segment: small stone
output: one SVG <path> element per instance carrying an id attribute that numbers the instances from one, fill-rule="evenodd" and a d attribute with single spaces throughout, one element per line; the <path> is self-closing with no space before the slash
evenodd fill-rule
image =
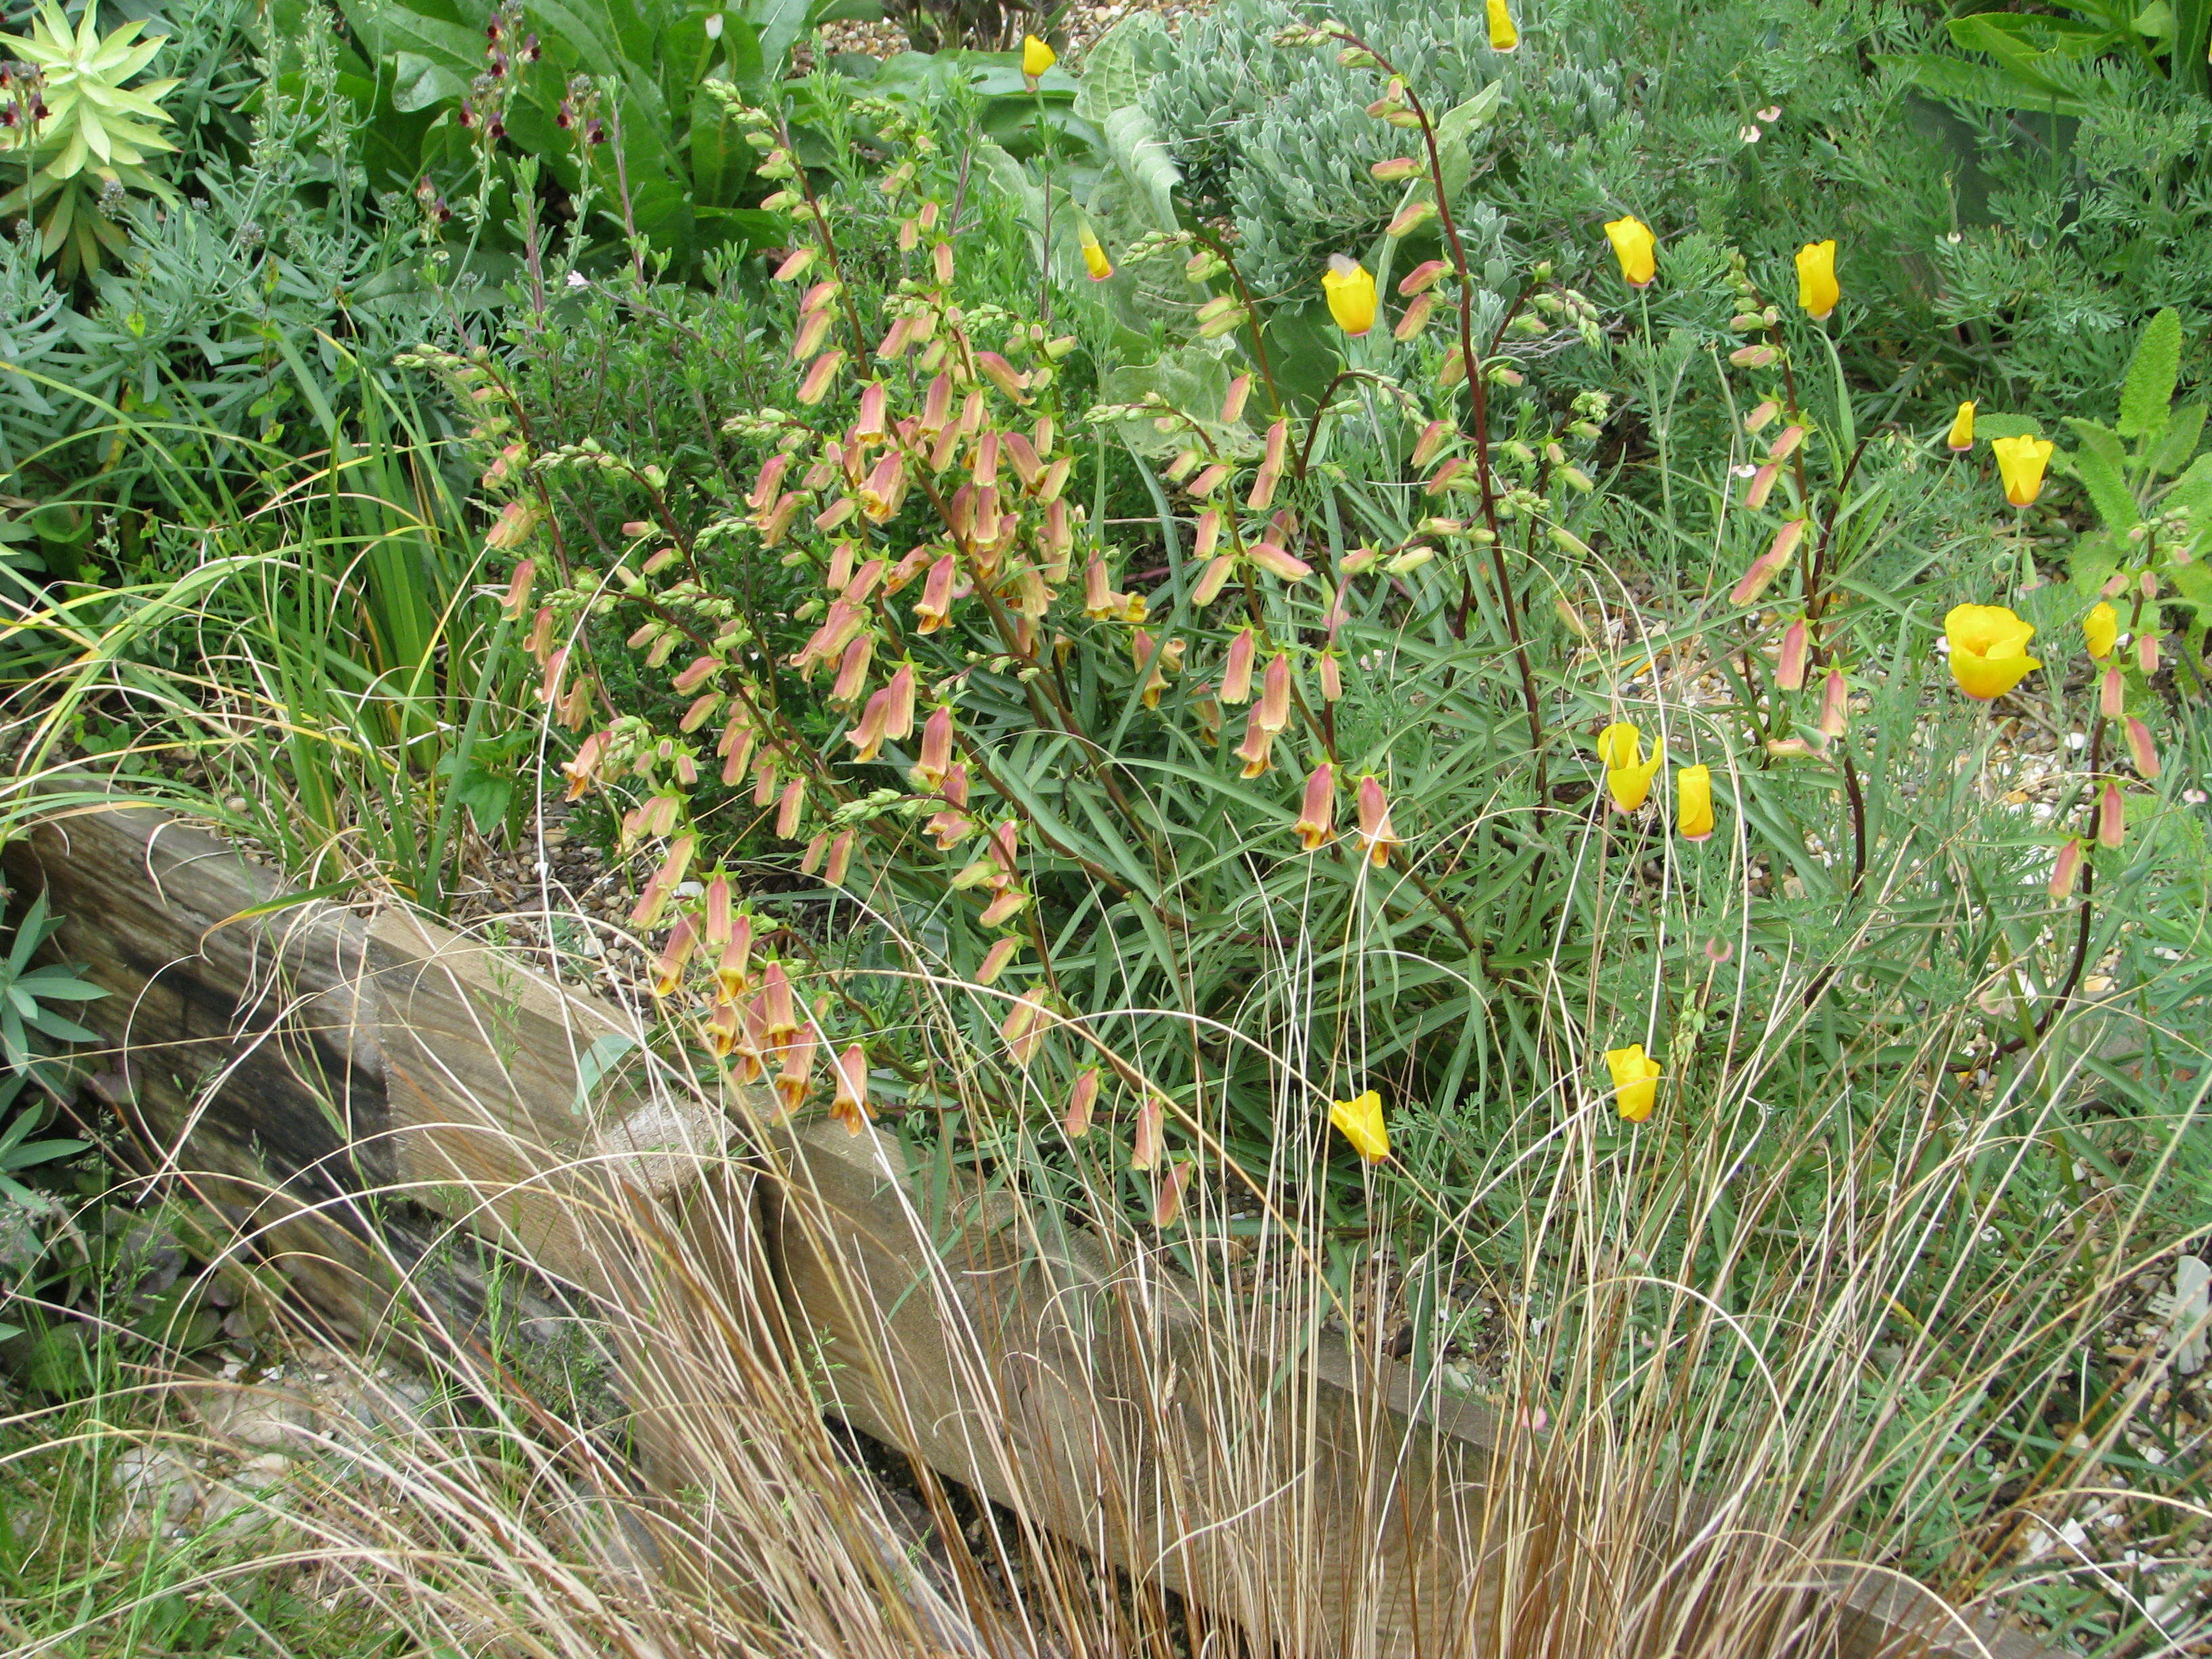
<path id="1" fill-rule="evenodd" d="M 282 1482 L 294 1467 L 293 1460 L 281 1454 L 269 1453 L 252 1458 L 240 1466 L 226 1481 L 218 1482 L 206 1498 L 201 1525 L 205 1532 L 218 1537 L 234 1537 L 250 1531 L 265 1516 L 266 1504 L 255 1501 Z"/>
<path id="2" fill-rule="evenodd" d="M 138 1535 L 176 1527 L 200 1504 L 205 1486 L 197 1469 L 174 1451 L 161 1447 L 131 1447 L 118 1455 L 112 1464 L 112 1480 L 124 1495 L 127 1509 L 124 1524 L 126 1530 Z"/>
<path id="3" fill-rule="evenodd" d="M 199 1389 L 184 1390 L 187 1402 L 212 1436 L 240 1446 L 267 1449 L 297 1446 L 312 1428 L 314 1419 L 311 1406 L 292 1395 L 264 1388 Z"/>

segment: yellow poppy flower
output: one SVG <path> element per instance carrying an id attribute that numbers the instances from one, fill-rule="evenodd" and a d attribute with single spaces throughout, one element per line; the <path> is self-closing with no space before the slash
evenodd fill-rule
<path id="1" fill-rule="evenodd" d="M 1944 618 L 1952 672 L 1962 692 L 1985 702 L 2009 691 L 2030 672 L 2040 666 L 2039 661 L 2027 654 L 2027 646 L 2036 629 L 2007 607 L 1962 605 L 1954 607 Z"/>
<path id="2" fill-rule="evenodd" d="M 1840 300 L 1840 290 L 1833 268 L 1838 243 L 1832 240 L 1804 246 L 1796 255 L 1800 306 L 1816 320 L 1824 320 L 1832 314 Z"/>
<path id="3" fill-rule="evenodd" d="M 1057 64 L 1057 54 L 1048 43 L 1033 34 L 1024 34 L 1022 53 L 1022 68 L 1024 76 L 1034 83 Z"/>
<path id="4" fill-rule="evenodd" d="M 1347 334 L 1356 337 L 1366 334 L 1375 325 L 1378 305 L 1376 289 L 1373 278 L 1358 262 L 1340 254 L 1332 256 L 1322 280 L 1329 311 L 1339 326 Z"/>
<path id="5" fill-rule="evenodd" d="M 2040 494 L 2045 470 L 2055 447 L 2050 441 L 2025 436 L 2000 437 L 1991 441 L 1991 452 L 1996 458 L 2008 502 L 2021 508 L 2033 503 Z"/>
<path id="6" fill-rule="evenodd" d="M 1656 1103 L 1656 1082 L 1663 1075 L 1662 1067 L 1647 1056 L 1641 1043 L 1607 1051 L 1605 1059 L 1614 1088 L 1617 1109 L 1623 1120 L 1639 1123 L 1650 1115 Z"/>
<path id="7" fill-rule="evenodd" d="M 1606 223 L 1604 228 L 1618 258 L 1625 282 L 1639 289 L 1650 284 L 1656 277 L 1656 236 L 1650 228 L 1632 216 Z"/>
<path id="8" fill-rule="evenodd" d="M 1663 749 L 1656 749 L 1648 762 L 1642 758 L 1640 732 L 1633 724 L 1617 721 L 1605 728 L 1599 737 L 1596 751 L 1606 769 L 1607 791 L 1616 808 L 1627 812 L 1641 807 L 1648 797 L 1653 778 L 1663 763 Z"/>
<path id="9" fill-rule="evenodd" d="M 1710 766 L 1698 765 L 1681 769 L 1676 775 L 1676 829 L 1685 839 L 1698 842 L 1707 839 L 1714 833 L 1715 823 L 1711 798 Z"/>
<path id="10" fill-rule="evenodd" d="M 1350 1101 L 1331 1103 L 1330 1119 L 1332 1125 L 1348 1139 L 1363 1159 L 1372 1164 L 1387 1158 L 1390 1150 L 1379 1091 L 1370 1089 Z"/>
<path id="11" fill-rule="evenodd" d="M 2118 612 L 2110 603 L 2101 601 L 2092 608 L 2083 620 L 2082 628 L 2087 650 L 2093 657 L 2100 659 L 2109 656 L 2116 646 L 2118 629 Z"/>

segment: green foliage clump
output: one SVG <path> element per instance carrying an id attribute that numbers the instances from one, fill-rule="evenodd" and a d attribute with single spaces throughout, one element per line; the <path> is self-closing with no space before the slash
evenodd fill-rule
<path id="1" fill-rule="evenodd" d="M 1171 58 L 1143 89 L 1142 104 L 1185 169 L 1194 212 L 1230 216 L 1239 236 L 1239 266 L 1261 292 L 1305 296 L 1331 253 L 1362 251 L 1384 231 L 1403 193 L 1403 185 L 1376 180 L 1372 165 L 1408 152 L 1409 136 L 1364 113 L 1380 88 L 1371 73 L 1341 64 L 1331 55 L 1276 45 L 1275 33 L 1302 11 L 1279 0 L 1232 0 L 1188 23 Z M 1536 52 L 1503 54 L 1490 49 L 1484 6 L 1459 0 L 1413 13 L 1388 0 L 1367 0 L 1330 13 L 1407 75 L 1434 117 L 1498 83 L 1513 119 L 1493 128 L 1474 169 L 1473 200 L 1516 203 L 1530 185 L 1549 191 L 1556 172 L 1627 117 L 1626 76 L 1617 64 L 1575 63 Z"/>

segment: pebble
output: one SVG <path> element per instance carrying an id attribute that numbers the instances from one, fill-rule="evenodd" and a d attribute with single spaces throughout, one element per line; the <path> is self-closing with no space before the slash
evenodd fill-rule
<path id="1" fill-rule="evenodd" d="M 243 1462 L 226 1480 L 217 1482 L 206 1498 L 201 1521 L 201 1531 L 215 1537 L 233 1538 L 251 1531 L 264 1521 L 268 1507 L 264 1496 L 284 1480 L 295 1466 L 292 1459 L 281 1454 L 267 1453 Z"/>
<path id="2" fill-rule="evenodd" d="M 295 1447 L 314 1427 L 315 1413 L 311 1404 L 292 1394 L 269 1389 L 200 1385 L 182 1387 L 177 1392 L 183 1403 L 198 1417 L 210 1436 L 239 1446 L 264 1449 Z"/>
<path id="3" fill-rule="evenodd" d="M 162 1447 L 133 1446 L 118 1455 L 112 1468 L 112 1480 L 124 1496 L 126 1507 L 124 1526 L 125 1532 L 140 1536 L 156 1531 L 173 1536 L 184 1521 L 201 1504 L 205 1487 L 198 1468 L 174 1451 Z"/>

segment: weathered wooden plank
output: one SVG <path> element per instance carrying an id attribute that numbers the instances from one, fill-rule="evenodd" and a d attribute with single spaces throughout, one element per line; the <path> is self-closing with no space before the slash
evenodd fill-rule
<path id="1" fill-rule="evenodd" d="M 388 1321 L 398 1288 L 388 1255 L 456 1314 L 474 1319 L 485 1301 L 479 1275 L 452 1250 L 456 1222 L 572 1284 L 592 1287 L 596 1264 L 576 1215 L 689 1180 L 695 1163 L 656 1155 L 646 1137 L 679 1138 L 705 1119 L 677 1120 L 606 1087 L 592 1111 L 579 1104 L 577 1058 L 604 1036 L 637 1042 L 635 1023 L 611 1006 L 563 996 L 476 942 L 392 913 L 364 917 L 325 903 L 276 908 L 283 884 L 205 833 L 147 809 L 118 809 L 51 820 L 4 851 L 6 872 L 20 890 L 45 890 L 64 922 L 53 945 L 111 994 L 83 1009 L 131 1085 L 114 1103 L 144 1168 L 177 1175 L 240 1221 L 313 1304 L 349 1332 L 368 1333 Z"/>
<path id="2" fill-rule="evenodd" d="M 764 1097 L 733 1099 L 774 1178 L 763 1184 L 720 1161 L 721 1115 L 579 1088 L 580 1062 L 596 1042 L 642 1040 L 628 1013 L 549 984 L 482 944 L 393 911 L 366 918 L 324 905 L 252 917 L 277 884 L 204 834 L 143 809 L 57 820 L 4 852 L 18 887 L 46 885 L 67 921 L 58 945 L 115 994 L 87 1012 L 139 1075 L 126 1115 L 149 1160 L 164 1160 L 259 1223 L 301 1291 L 346 1326 L 367 1330 L 390 1304 L 388 1254 L 413 1261 L 438 1237 L 440 1218 L 459 1222 L 617 1304 L 631 1287 L 591 1217 L 635 1217 L 721 1263 L 728 1307 L 781 1302 L 781 1318 L 731 1337 L 818 1342 L 825 1382 L 852 1420 L 1044 1526 L 1179 1587 L 1288 1653 L 1448 1654 L 1498 1618 L 1481 1514 L 1528 1478 L 1511 1436 L 1482 1408 L 1423 1397 L 1403 1366 L 1307 1345 L 1309 1334 L 1248 1323 L 1238 1353 L 1205 1349 L 1225 1325 L 1200 1288 L 1074 1235 L 1043 1237 L 1012 1207 L 982 1199 L 934 1212 L 890 1137 L 817 1126 L 767 1133 Z M 1775 1607 L 1778 1648 L 1865 1659 L 1967 1654 L 2024 1659 L 2040 1651 L 1883 1574 L 1823 1571 Z M 680 1482 L 683 1434 L 641 1424 L 641 1444 Z M 474 1290 L 464 1272 L 438 1292 L 465 1312 Z M 1801 1625 L 1820 1645 L 1791 1644 L 1784 1632 Z"/>
<path id="3" fill-rule="evenodd" d="M 796 1133 L 763 1222 L 794 1323 L 822 1344 L 824 1382 L 851 1420 L 1045 1527 L 1085 1542 L 1123 1566 L 1152 1571 L 1285 1653 L 1429 1655 L 1457 1651 L 1502 1618 L 1492 1569 L 1509 1533 L 1521 1549 L 1575 1551 L 1572 1499 L 1529 1493 L 1538 1460 L 1487 1408 L 1415 1393 L 1406 1366 L 1317 1341 L 1291 1369 L 1267 1361 L 1304 1335 L 1278 1328 L 1259 1353 L 1225 1352 L 1197 1285 L 1108 1258 L 1085 1237 L 1038 1237 L 1007 1205 L 981 1198 L 934 1214 L 894 1139 L 819 1126 Z M 1884 1572 L 1820 1569 L 1771 1600 L 1777 1651 L 1863 1659 L 1954 1655 L 2030 1659 L 2040 1647 Z M 1687 1536 L 1704 1509 L 1686 1498 L 1677 1516 L 1656 1517 L 1654 1544 L 1666 1548 L 1668 1523 Z"/>

